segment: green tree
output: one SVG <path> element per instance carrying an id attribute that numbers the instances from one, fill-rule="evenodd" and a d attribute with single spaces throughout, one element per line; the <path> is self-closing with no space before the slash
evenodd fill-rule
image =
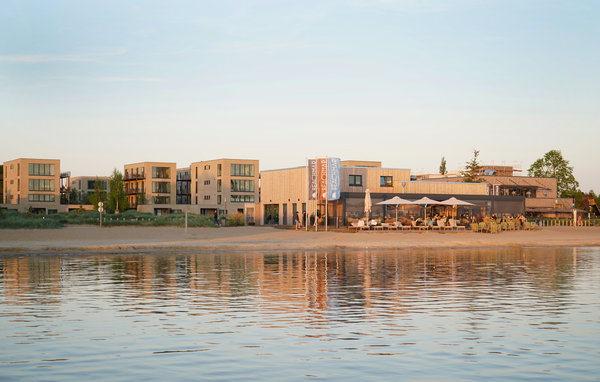
<path id="1" fill-rule="evenodd" d="M 557 192 L 560 197 L 574 197 L 578 189 L 579 183 L 575 179 L 573 175 L 573 167 L 569 165 L 569 161 L 565 160 L 559 150 L 551 150 L 538 159 L 532 164 L 528 170 L 529 176 L 556 178 L 557 182 Z"/>
<path id="2" fill-rule="evenodd" d="M 77 190 L 74 188 L 72 188 L 69 193 L 69 203 L 71 204 L 75 204 L 79 203 L 79 196 Z"/>
<path id="3" fill-rule="evenodd" d="M 479 172 L 480 168 L 480 164 L 478 158 L 480 151 L 475 149 L 473 151 L 473 157 L 470 161 L 466 162 L 465 169 L 462 173 L 464 182 L 473 183 L 479 183 L 484 181 L 477 176 Z"/>
<path id="4" fill-rule="evenodd" d="M 441 162 L 439 169 L 439 173 L 442 175 L 444 175 L 448 173 L 446 165 L 447 163 L 445 157 L 442 157 Z"/>
<path id="5" fill-rule="evenodd" d="M 102 188 L 102 183 L 97 177 L 94 183 L 94 192 L 88 195 L 88 199 L 90 204 L 96 208 L 98 207 L 98 203 L 101 202 L 105 202 L 106 200 L 106 193 Z"/>
<path id="6" fill-rule="evenodd" d="M 109 180 L 109 189 L 107 208 L 112 211 L 124 210 L 128 208 L 128 201 L 124 189 L 123 175 L 116 169 L 114 169 Z"/>

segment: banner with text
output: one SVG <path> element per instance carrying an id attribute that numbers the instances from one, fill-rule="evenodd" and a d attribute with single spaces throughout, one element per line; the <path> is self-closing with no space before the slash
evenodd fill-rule
<path id="1" fill-rule="evenodd" d="M 340 158 L 319 158 L 317 159 L 309 159 L 307 163 L 308 175 L 308 196 L 309 200 L 338 200 L 340 197 Z"/>
<path id="2" fill-rule="evenodd" d="M 308 200 L 316 200 L 318 195 L 318 174 L 317 159 L 310 159 L 307 161 L 308 181 Z"/>

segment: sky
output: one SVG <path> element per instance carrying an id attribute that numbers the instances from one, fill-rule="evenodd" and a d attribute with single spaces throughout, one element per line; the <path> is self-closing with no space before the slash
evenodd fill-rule
<path id="1" fill-rule="evenodd" d="M 322 157 L 382 161 L 385 168 L 409 168 L 415 173 L 436 173 L 444 156 L 450 171 L 462 170 L 477 148 L 482 164 L 511 165 L 524 170 L 550 150 L 558 149 L 570 163 L 582 190 L 600 192 L 600 39 L 600 2 L 585 0 L 434 0 L 170 1 L 48 1 L 4 0 L 0 5 L 0 162 L 24 157 L 61 159 L 61 171 L 71 171 L 72 176 L 90 175 L 107 176 L 125 164 L 144 161 L 176 162 L 179 168 L 194 162 L 222 158 L 259 159 L 261 170 L 302 166 L 307 158 Z"/>

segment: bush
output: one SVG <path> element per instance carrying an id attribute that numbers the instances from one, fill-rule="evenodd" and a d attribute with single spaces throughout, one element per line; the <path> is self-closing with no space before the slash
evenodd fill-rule
<path id="1" fill-rule="evenodd" d="M 16 211 L 9 211 L 4 212 L 0 217 L 0 228 L 11 229 L 36 229 L 59 228 L 63 227 L 62 223 L 56 219 L 50 217 L 54 215 L 42 215 L 26 213 L 20 213 Z"/>
<path id="2" fill-rule="evenodd" d="M 242 213 L 236 212 L 238 213 L 230 214 L 225 216 L 227 226 L 244 226 L 245 224 L 244 216 Z"/>

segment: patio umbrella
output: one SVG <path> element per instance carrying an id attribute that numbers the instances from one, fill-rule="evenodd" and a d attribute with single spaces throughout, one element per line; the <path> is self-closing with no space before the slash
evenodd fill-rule
<path id="1" fill-rule="evenodd" d="M 422 198 L 414 201 L 410 204 L 419 205 L 424 205 L 425 211 L 425 218 L 427 218 L 427 206 L 430 205 L 441 205 L 442 203 L 438 201 L 434 200 L 431 199 L 427 197 L 424 197 Z"/>
<path id="2" fill-rule="evenodd" d="M 401 204 L 412 204 L 414 203 L 408 200 L 404 199 L 403 199 L 397 196 L 394 196 L 393 198 L 377 203 L 379 205 L 395 205 L 396 207 L 396 223 L 398 220 L 398 206 Z"/>
<path id="3" fill-rule="evenodd" d="M 454 197 L 448 199 L 441 202 L 439 203 L 445 205 L 452 206 L 454 213 L 454 208 L 455 210 L 457 206 L 474 206 L 474 204 L 472 203 L 460 200 Z"/>
<path id="4" fill-rule="evenodd" d="M 369 220 L 369 215 L 371 211 L 372 207 L 372 203 L 370 195 L 370 190 L 368 189 L 367 188 L 365 192 L 364 211 L 366 215 L 367 220 L 367 224 Z"/>

